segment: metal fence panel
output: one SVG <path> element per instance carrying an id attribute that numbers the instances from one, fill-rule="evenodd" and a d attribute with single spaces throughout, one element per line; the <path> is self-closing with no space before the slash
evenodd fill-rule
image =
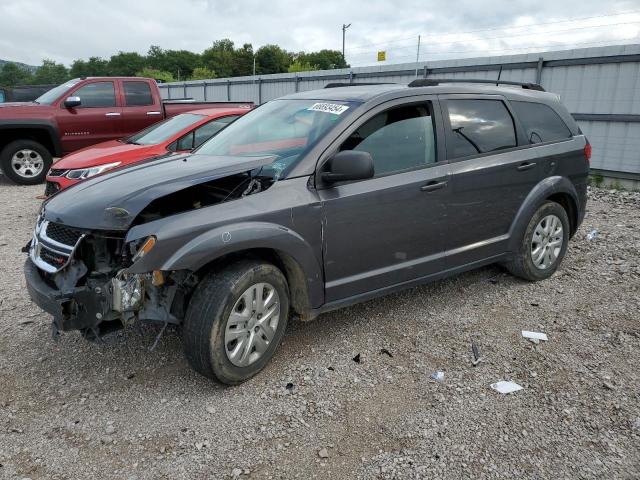
<path id="1" fill-rule="evenodd" d="M 608 171 L 640 174 L 640 72 L 640 44 L 634 44 L 503 56 L 448 60 L 392 65 L 379 65 L 346 69 L 209 80 L 205 82 L 181 82 L 159 85 L 163 98 L 192 98 L 198 101 L 252 101 L 258 104 L 292 93 L 319 89 L 331 82 L 374 82 L 407 83 L 417 77 L 462 79 L 496 79 L 499 75 L 502 80 L 541 83 L 547 91 L 557 93 L 570 111 L 576 116 L 579 124 L 592 143 L 594 149 L 592 167 Z"/>

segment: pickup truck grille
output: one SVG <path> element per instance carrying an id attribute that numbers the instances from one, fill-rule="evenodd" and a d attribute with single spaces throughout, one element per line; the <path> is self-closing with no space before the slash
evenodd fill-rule
<path id="1" fill-rule="evenodd" d="M 86 234 L 79 230 L 68 227 L 67 226 L 38 219 L 31 243 L 30 250 L 30 257 L 37 267 L 49 273 L 55 273 L 66 267 L 69 263 L 76 249 Z"/>

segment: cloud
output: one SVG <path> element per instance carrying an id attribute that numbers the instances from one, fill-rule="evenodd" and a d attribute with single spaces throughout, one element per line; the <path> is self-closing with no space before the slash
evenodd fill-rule
<path id="1" fill-rule="evenodd" d="M 0 7 L 0 57 L 32 64 L 40 64 L 44 57 L 69 65 L 74 59 L 95 56 L 107 57 L 121 50 L 145 53 L 152 44 L 167 49 L 184 49 L 200 52 L 217 39 L 230 38 L 238 45 L 251 42 L 255 48 L 265 44 L 277 44 L 291 51 L 307 51 L 327 48 L 340 50 L 342 46 L 342 23 L 353 23 L 347 31 L 347 61 L 354 65 L 374 64 L 377 50 L 386 50 L 388 63 L 415 61 L 417 36 L 421 34 L 421 60 L 521 53 L 530 51 L 632 42 L 640 37 L 640 5 L 633 1 L 566 0 L 512 1 L 487 0 L 483 1 L 410 0 L 391 2 L 384 0 L 353 1 L 249 0 L 224 1 L 212 0 L 108 0 L 2 0 Z"/>

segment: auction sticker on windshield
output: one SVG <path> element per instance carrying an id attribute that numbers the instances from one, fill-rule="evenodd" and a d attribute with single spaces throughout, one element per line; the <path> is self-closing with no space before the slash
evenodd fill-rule
<path id="1" fill-rule="evenodd" d="M 345 112 L 349 107 L 345 105 L 326 103 L 316 103 L 306 110 L 312 111 L 316 111 L 334 114 L 339 115 Z"/>

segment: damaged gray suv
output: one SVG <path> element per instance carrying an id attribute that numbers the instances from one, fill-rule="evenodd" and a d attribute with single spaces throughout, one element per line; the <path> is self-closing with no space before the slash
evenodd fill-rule
<path id="1" fill-rule="evenodd" d="M 25 272 L 30 298 L 53 317 L 55 331 L 78 330 L 91 340 L 141 320 L 182 326 L 185 355 L 199 373 L 227 384 L 237 384 L 257 374 L 275 353 L 290 318 L 313 319 L 317 314 L 487 264 L 501 262 L 516 276 L 532 281 L 548 278 L 558 267 L 585 213 L 590 145 L 556 95 L 544 92 L 539 85 L 440 80 L 417 80 L 408 85 L 348 85 L 295 94 L 271 101 L 242 117 L 190 154 L 179 154 L 99 175 L 58 194 L 43 204 L 28 251 Z"/>

